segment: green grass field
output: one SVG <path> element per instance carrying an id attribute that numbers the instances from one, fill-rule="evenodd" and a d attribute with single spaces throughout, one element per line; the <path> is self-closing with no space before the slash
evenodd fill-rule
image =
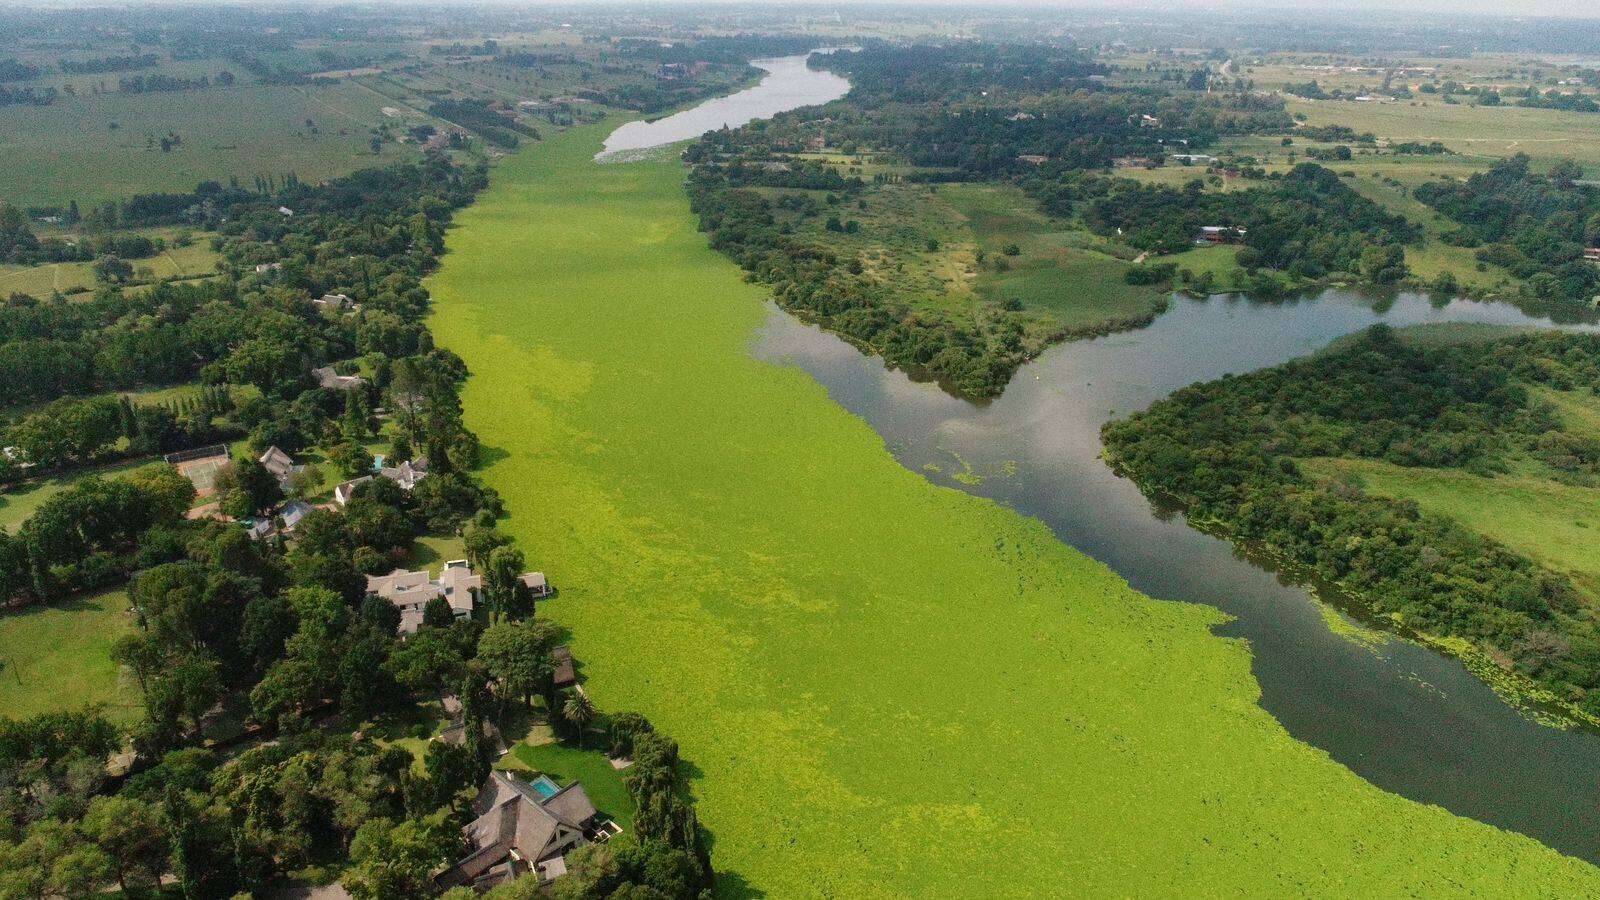
<path id="1" fill-rule="evenodd" d="M 1288 98 L 1288 111 L 1305 115 L 1308 125 L 1338 124 L 1394 141 L 1442 141 L 1455 152 L 1489 156 L 1507 156 L 1520 152 L 1538 159 L 1572 158 L 1589 165 L 1600 163 L 1600 140 L 1596 140 L 1600 115 L 1508 106 L 1492 107 L 1446 104 L 1437 99 L 1406 101 L 1385 104 L 1342 101 L 1307 101 Z"/>
<path id="2" fill-rule="evenodd" d="M 1126 320 L 1153 313 L 1163 304 L 1163 293 L 1148 286 L 1131 286 L 1122 279 L 1130 263 L 1094 249 L 1098 242 L 1087 232 L 1064 229 L 1061 222 L 1050 219 L 1020 190 L 1007 184 L 952 184 L 941 186 L 940 195 L 964 218 L 971 231 L 971 240 L 990 262 L 973 283 L 974 291 L 995 301 L 1017 300 L 1026 309 L 1047 313 L 1068 328 L 1091 327 L 1112 320 Z M 993 261 L 1005 259 L 1008 271 L 995 270 Z M 1003 253 L 1009 244 L 1020 250 L 1014 258 Z"/>
<path id="3" fill-rule="evenodd" d="M 109 656 L 112 642 L 129 629 L 127 594 L 121 590 L 75 599 L 60 605 L 36 607 L 0 614 L 0 716 L 19 718 L 96 703 L 105 704 L 107 714 L 118 722 L 130 722 L 139 706 L 137 685 L 123 679 Z"/>
<path id="4" fill-rule="evenodd" d="M 97 285 L 90 262 L 48 264 L 29 267 L 0 265 L 0 297 L 22 292 L 38 298 L 46 298 L 57 292 L 67 296 L 91 292 Z M 135 279 L 144 282 L 165 278 L 189 278 L 213 273 L 220 255 L 210 249 L 209 234 L 200 234 L 186 247 L 173 247 L 149 258 L 129 261 L 135 267 Z M 151 229 L 140 232 L 168 236 L 174 229 Z"/>
<path id="5" fill-rule="evenodd" d="M 0 491 L 0 530 L 14 531 L 42 504 L 52 496 L 59 493 L 87 474 L 94 474 L 108 477 L 128 473 L 160 464 L 159 460 L 138 460 L 131 462 L 97 468 L 86 472 L 76 472 L 14 486 Z"/>
<path id="6" fill-rule="evenodd" d="M 79 201 L 80 205 L 141 192 L 192 189 L 199 181 L 238 178 L 247 186 L 257 174 L 282 175 L 291 171 L 311 182 L 414 154 L 415 150 L 389 142 L 376 158 L 369 147 L 369 129 L 385 121 L 383 98 L 354 84 L 342 82 L 326 86 L 285 86 L 241 85 L 200 90 L 132 95 L 110 94 L 93 99 L 65 100 L 43 107 L 8 106 L 0 109 L 0 134 L 4 134 L 8 165 L 0 168 L 0 199 L 21 206 Z M 183 146 L 165 154 L 150 141 L 173 131 L 183 139 Z M 307 118 L 314 123 L 316 134 L 305 126 Z"/>
<path id="7" fill-rule="evenodd" d="M 549 743 L 536 746 L 523 743 L 515 746 L 497 765 L 501 768 L 546 774 L 563 787 L 574 780 L 581 781 L 597 809 L 613 817 L 626 827 L 631 825 L 636 806 L 623 781 L 624 773 L 614 769 L 605 755 L 597 750 L 584 750 L 561 743 Z"/>
<path id="8" fill-rule="evenodd" d="M 982 499 L 934 486 L 896 462 L 877 433 L 835 404 L 802 370 L 754 361 L 747 348 L 767 315 L 765 292 L 703 242 L 681 189 L 685 171 L 673 160 L 595 167 L 603 128 L 583 128 L 505 160 L 482 199 L 458 217 L 442 269 L 432 277 L 435 335 L 469 364 L 465 414 L 495 460 L 483 472 L 513 513 L 507 527 L 563 592 L 540 611 L 571 631 L 589 692 L 605 710 L 639 709 L 681 744 L 728 896 L 1029 896 L 1079 894 L 1583 895 L 1600 891 L 1600 872 L 1527 839 L 1380 791 L 1288 734 L 1260 706 L 1246 645 L 1211 634 L 1222 615 L 1205 607 L 1151 601 L 1032 521 Z"/>
<path id="9" fill-rule="evenodd" d="M 1400 467 L 1373 460 L 1319 459 L 1303 463 L 1314 477 L 1339 473 L 1357 476 L 1368 492 L 1389 497 L 1414 500 L 1425 511 L 1450 517 L 1547 567 L 1568 574 L 1593 602 L 1600 602 L 1600 490 L 1564 484 L 1534 475 L 1510 474 L 1485 477 L 1458 470 Z"/>

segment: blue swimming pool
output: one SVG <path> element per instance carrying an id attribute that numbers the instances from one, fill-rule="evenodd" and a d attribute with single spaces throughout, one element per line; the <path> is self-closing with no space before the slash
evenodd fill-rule
<path id="1" fill-rule="evenodd" d="M 561 788 L 551 778 L 541 774 L 538 778 L 530 782 L 531 786 L 542 796 L 548 799 L 558 793 Z"/>

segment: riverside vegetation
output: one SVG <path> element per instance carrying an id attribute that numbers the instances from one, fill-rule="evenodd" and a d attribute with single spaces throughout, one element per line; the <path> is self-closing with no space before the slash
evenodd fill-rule
<path id="1" fill-rule="evenodd" d="M 1193 519 L 1244 543 L 1265 545 L 1302 571 L 1337 588 L 1399 626 L 1434 636 L 1460 639 L 1590 721 L 1600 717 L 1600 638 L 1593 566 L 1541 549 L 1541 530 L 1565 525 L 1554 520 L 1515 534 L 1490 522 L 1554 494 L 1592 498 L 1600 468 L 1600 436 L 1593 427 L 1600 376 L 1600 340 L 1588 335 L 1518 335 L 1489 340 L 1404 341 L 1380 325 L 1359 337 L 1305 360 L 1180 391 L 1142 413 L 1103 428 L 1108 457 L 1149 491 L 1180 501 Z M 1472 487 L 1489 507 L 1467 512 L 1457 503 L 1434 504 L 1435 493 Z M 1387 489 L 1362 490 L 1368 474 Z"/>
<path id="2" fill-rule="evenodd" d="M 486 184 L 483 166 L 459 167 L 436 153 L 421 162 L 355 173 L 313 188 L 294 181 L 268 193 L 240 192 L 218 211 L 221 252 L 243 276 L 188 286 L 162 285 L 133 297 L 110 285 L 90 304 L 14 296 L 3 309 L 5 355 L 17 364 L 13 401 L 61 397 L 6 427 L 27 462 L 0 474 L 27 479 L 46 467 L 62 473 L 126 451 L 148 453 L 220 438 L 239 438 L 245 451 L 215 480 L 222 521 L 188 518 L 196 487 L 170 466 L 156 463 L 116 477 L 81 476 L 41 501 L 13 533 L 0 529 L 0 602 L 30 610 L 3 618 L 7 707 L 0 723 L 0 890 L 6 896 L 90 896 L 113 884 L 125 894 L 157 894 L 164 880 L 189 897 L 223 897 L 340 880 L 353 897 L 374 900 L 437 894 L 433 874 L 462 853 L 461 827 L 493 759 L 482 726 L 539 697 L 556 732 L 593 757 L 592 734 L 636 760 L 626 779 L 633 831 L 574 854 L 569 890 L 692 898 L 711 882 L 710 857 L 679 771 L 676 745 L 638 715 L 605 716 L 584 698 L 554 686 L 556 628 L 535 617 L 522 552 L 497 528 L 500 500 L 472 477 L 480 446 L 460 417 L 461 359 L 432 345 L 420 277 L 435 266 L 450 217 Z M 253 540 L 235 520 L 273 514 L 284 488 L 256 459 L 269 446 L 299 454 L 319 446 L 344 479 L 372 472 L 374 442 L 395 460 L 426 452 L 430 474 L 409 493 L 383 477 L 359 485 L 342 508 L 309 510 L 291 537 Z M 398 640 L 399 609 L 383 597 L 364 597 L 365 580 L 411 558 L 422 538 L 454 540 L 485 579 L 488 615 L 457 621 L 442 597 L 431 601 L 418 634 Z M 180 411 L 81 394 L 198 376 L 210 386 Z M 467 738 L 461 747 L 434 740 L 413 753 L 402 740 L 434 735 L 441 693 L 460 697 Z M 344 391 L 316 386 L 310 368 L 330 360 L 368 375 Z M 360 309 L 324 314 L 307 299 L 333 289 L 351 294 Z M 136 704 L 75 706 L 105 697 L 121 668 Z M 52 647 L 48 630 L 104 629 L 97 639 Z M 321 481 L 294 478 L 288 490 L 305 498 L 324 492 Z M 107 758 L 128 750 L 125 778 L 108 775 Z M 20 685 L 23 672 L 40 682 L 32 694 Z M 380 424 L 379 403 L 395 412 Z"/>
<path id="3" fill-rule="evenodd" d="M 726 894 L 896 896 L 916 893 L 1175 892 L 1203 882 L 1263 891 L 1393 893 L 1451 884 L 1492 893 L 1591 891 L 1595 870 L 1524 839 L 1380 791 L 1286 734 L 1259 706 L 1245 647 L 1210 635 L 1220 616 L 1206 608 L 1152 601 L 1033 522 L 986 501 L 936 487 L 900 466 L 866 424 L 842 410 L 805 374 L 753 360 L 748 342 L 765 317 L 765 295 L 697 235 L 675 160 L 596 165 L 603 129 L 579 129 L 508 159 L 447 239 L 445 263 L 427 284 L 438 305 L 430 327 L 473 371 L 462 392 L 467 422 L 493 451 L 482 475 L 507 503 L 510 533 L 551 560 L 565 589 L 541 613 L 573 631 L 594 697 L 607 705 L 637 708 L 675 735 L 699 772 L 692 784 L 702 819 L 715 834 L 720 891 Z"/>

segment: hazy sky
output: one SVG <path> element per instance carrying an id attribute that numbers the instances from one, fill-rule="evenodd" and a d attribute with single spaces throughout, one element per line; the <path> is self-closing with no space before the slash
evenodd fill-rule
<path id="1" fill-rule="evenodd" d="M 1353 21 L 1377 11 L 1427 15 L 1432 14 L 1460 14 L 1600 19 L 1600 0 L 1192 0 L 1157 2 L 1150 0 L 822 0 L 798 0 L 805 5 L 834 5 L 844 8 L 866 4 L 931 5 L 978 10 L 993 6 L 1112 9 L 1121 7 L 1144 10 L 1179 9 L 1191 12 L 1198 10 L 1276 12 L 1303 10 L 1328 15 L 1348 14 Z M 496 7 L 554 5 L 579 5 L 591 2 L 609 5 L 626 4 L 625 0 L 433 0 L 351 0 L 358 5 L 390 4 L 403 6 L 416 1 L 430 6 L 445 3 Z M 208 0 L 0 0 L 0 9 L 9 6 L 63 7 L 67 6 L 180 5 L 187 3 L 204 3 Z M 339 0 L 215 0 L 238 5 L 292 6 L 303 2 L 320 6 L 339 5 Z M 640 0 L 649 4 L 682 2 L 793 6 L 791 0 Z"/>

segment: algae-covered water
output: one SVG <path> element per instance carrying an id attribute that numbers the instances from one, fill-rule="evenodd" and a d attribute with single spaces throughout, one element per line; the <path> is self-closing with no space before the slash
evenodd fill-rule
<path id="1" fill-rule="evenodd" d="M 434 334 L 467 361 L 466 418 L 487 444 L 485 478 L 506 497 L 510 529 L 562 592 L 540 612 L 570 630 L 588 691 L 605 710 L 639 709 L 681 743 L 727 896 L 956 896 L 1204 894 L 1596 893 L 1600 871 L 1530 840 L 1379 789 L 1289 732 L 1262 707 L 1248 644 L 1211 633 L 1224 617 L 1210 606 L 1154 601 L 1032 519 L 991 500 L 941 486 L 902 465 L 870 424 L 839 405 L 810 373 L 754 358 L 750 343 L 769 315 L 764 291 L 706 246 L 686 206 L 681 165 L 666 159 L 602 168 L 592 161 L 605 131 L 582 128 L 514 155 L 495 170 L 491 188 L 457 220 L 442 269 L 431 278 Z"/>

